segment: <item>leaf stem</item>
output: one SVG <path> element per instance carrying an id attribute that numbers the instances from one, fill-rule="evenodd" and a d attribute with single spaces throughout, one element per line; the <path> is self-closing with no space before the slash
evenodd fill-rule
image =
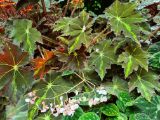
<path id="1" fill-rule="evenodd" d="M 160 27 L 158 28 L 152 32 L 151 33 L 148 38 L 149 40 L 153 37 L 154 37 L 155 34 L 159 31 L 160 31 Z"/>
<path id="2" fill-rule="evenodd" d="M 46 9 L 45 1 L 43 0 L 41 0 L 43 10 L 43 14 L 46 15 L 47 12 Z"/>
<path id="3" fill-rule="evenodd" d="M 70 0 L 67 0 L 67 5 L 66 3 L 65 9 L 63 14 L 63 18 L 66 14 L 69 6 Z"/>
<path id="4" fill-rule="evenodd" d="M 95 36 L 91 42 L 87 47 L 88 48 L 93 45 L 97 43 L 99 41 L 97 39 L 103 35 L 103 33 L 106 33 L 105 32 L 108 28 L 109 27 L 106 28 L 102 31 L 96 36 Z M 107 36 L 108 35 L 113 32 L 111 31 L 107 32 L 105 35 Z"/>
<path id="5" fill-rule="evenodd" d="M 74 8 L 71 13 L 71 16 L 72 18 L 77 8 L 77 4 L 75 7 L 74 5 Z"/>

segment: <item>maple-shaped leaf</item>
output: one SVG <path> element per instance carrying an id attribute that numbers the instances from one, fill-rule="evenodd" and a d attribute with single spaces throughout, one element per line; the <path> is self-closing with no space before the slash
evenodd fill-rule
<path id="1" fill-rule="evenodd" d="M 155 90 L 156 90 L 160 91 L 160 84 L 158 80 L 159 79 L 158 75 L 157 75 L 154 73 L 149 71 L 149 72 L 146 71 L 142 69 L 139 70 L 130 77 L 129 86 L 129 91 L 133 91 L 136 87 L 138 92 L 138 93 L 142 93 L 140 94 L 147 99 L 149 101 L 150 101 L 152 96 L 155 94 Z"/>
<path id="2" fill-rule="evenodd" d="M 102 85 L 106 90 L 109 94 L 117 96 L 119 95 L 119 93 L 127 91 L 126 92 L 128 91 L 128 86 L 127 82 L 120 78 L 121 77 L 115 76 L 114 76 L 112 80 L 112 82 L 108 82 L 104 84 L 106 85 Z"/>
<path id="3" fill-rule="evenodd" d="M 20 42 L 23 46 L 24 50 L 28 51 L 31 55 L 32 55 L 35 49 L 35 42 L 41 39 L 41 33 L 34 28 L 32 28 L 32 21 L 26 19 L 23 19 L 19 20 L 14 20 L 13 27 L 11 33 L 11 37 L 15 38 L 14 39 L 14 41 L 16 44 L 20 44 Z"/>
<path id="4" fill-rule="evenodd" d="M 91 27 L 93 23 L 93 21 L 90 17 L 89 14 L 88 14 L 84 11 L 82 11 L 78 17 L 72 18 L 65 18 L 59 21 L 55 24 L 55 27 L 54 25 L 56 31 L 58 30 L 62 30 L 63 33 L 62 36 L 70 36 L 71 38 L 71 40 L 69 42 L 69 51 L 67 52 L 71 53 L 77 49 L 79 49 L 81 46 L 83 44 L 87 46 L 89 45 L 91 38 L 91 29 L 92 31 Z"/>
<path id="5" fill-rule="evenodd" d="M 104 40 L 104 41 L 99 43 L 98 45 L 94 46 L 94 52 L 91 53 L 89 60 L 89 65 L 94 66 L 94 68 L 99 75 L 101 79 L 102 81 L 106 73 L 106 69 L 110 69 L 111 65 L 112 64 L 116 63 L 116 56 L 114 52 L 114 46 L 111 45 L 111 41 L 109 40 Z"/>
<path id="6" fill-rule="evenodd" d="M 119 55 L 118 62 L 121 63 L 122 67 L 124 68 L 125 74 L 125 78 L 127 78 L 133 71 L 137 71 L 139 67 L 140 65 L 140 67 L 146 69 L 144 70 L 148 71 L 148 56 L 147 52 L 143 51 L 142 48 L 137 45 L 133 46 L 135 45 L 131 45 L 127 47 L 123 53 Z"/>
<path id="7" fill-rule="evenodd" d="M 50 70 L 50 66 L 47 66 L 47 63 L 53 58 L 54 54 L 53 52 L 48 50 L 44 50 L 44 58 L 39 57 L 32 60 L 33 61 L 34 75 L 36 77 L 40 77 L 41 79 L 44 75 L 46 73 Z"/>
<path id="8" fill-rule="evenodd" d="M 126 36 L 130 37 L 136 41 L 138 44 L 139 42 L 136 34 L 137 33 L 135 32 L 139 30 L 138 27 L 139 29 L 138 23 L 144 22 L 144 20 L 141 16 L 141 14 L 135 11 L 136 7 L 136 4 L 132 3 L 122 3 L 118 1 L 120 0 L 116 0 L 107 10 L 106 8 L 105 14 L 107 18 L 109 18 L 110 23 L 111 27 L 115 33 L 117 35 L 118 35 L 123 31 L 125 35 Z"/>
<path id="9" fill-rule="evenodd" d="M 64 102 L 65 101 L 67 97 L 67 93 L 71 92 L 72 90 L 73 92 L 72 86 L 73 88 L 73 85 L 71 81 L 64 79 L 61 75 L 61 73 L 53 72 L 55 71 L 50 71 L 46 76 L 44 81 L 40 81 L 36 84 L 34 86 L 32 90 L 35 91 L 36 95 L 38 98 L 34 104 L 31 108 L 28 116 L 29 118 L 27 119 L 32 120 L 35 115 L 35 114 L 38 110 L 39 109 L 38 106 L 41 106 L 42 102 L 45 102 L 46 105 L 49 105 L 51 103 L 55 104 L 53 103 L 59 104 L 60 102 L 60 97 L 64 96 L 63 97 Z"/>
<path id="10" fill-rule="evenodd" d="M 24 94 L 24 91 L 25 93 L 27 89 L 31 88 L 33 81 L 32 72 L 30 72 L 30 70 L 24 67 L 28 62 L 29 58 L 28 60 L 29 57 L 27 52 L 23 52 L 16 46 L 8 42 L 6 43 L 4 48 L 3 53 L 0 54 L 0 89 L 7 87 L 6 91 L 5 89 L 5 94 L 13 96 L 18 96 Z"/>
<path id="11" fill-rule="evenodd" d="M 67 17 L 63 17 L 65 18 L 60 19 L 57 21 L 56 22 L 54 26 L 52 27 L 54 28 L 53 31 L 62 31 L 60 32 L 65 33 L 69 32 L 69 28 L 71 23 L 72 23 L 73 18 Z"/>

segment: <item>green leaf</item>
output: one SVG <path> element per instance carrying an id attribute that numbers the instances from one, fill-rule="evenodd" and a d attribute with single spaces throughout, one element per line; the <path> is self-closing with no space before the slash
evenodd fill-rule
<path id="1" fill-rule="evenodd" d="M 49 106 L 50 103 L 54 103 L 59 104 L 60 102 L 60 97 L 63 96 L 63 100 L 65 101 L 67 97 L 67 93 L 71 92 L 72 90 L 73 92 L 72 86 L 73 88 L 73 85 L 71 81 L 63 79 L 60 73 L 52 72 L 50 72 L 50 73 L 46 75 L 46 77 L 44 81 L 41 81 L 34 85 L 33 89 L 32 90 L 36 92 L 36 96 L 40 97 L 36 100 L 35 104 L 30 108 L 30 109 L 28 117 L 29 117 L 29 120 L 32 120 L 34 118 L 35 114 L 38 110 L 39 106 L 41 105 L 42 101 L 46 103 L 45 104 Z"/>
<path id="2" fill-rule="evenodd" d="M 153 44 L 149 47 L 149 50 L 148 50 L 150 54 L 154 54 L 160 51 L 160 42 L 157 42 Z"/>
<path id="3" fill-rule="evenodd" d="M 75 50 L 80 48 L 83 43 L 86 46 L 88 46 L 90 42 L 91 38 L 90 37 L 91 31 L 91 27 L 93 23 L 92 19 L 90 18 L 89 14 L 88 14 L 84 11 L 82 11 L 78 17 L 72 18 L 64 18 L 59 21 L 57 21 L 54 27 L 54 31 L 58 31 L 61 30 L 63 34 L 61 35 L 64 36 L 70 36 L 71 38 L 71 40 L 69 42 L 69 54 L 75 51 Z"/>
<path id="4" fill-rule="evenodd" d="M 159 70 L 160 68 L 160 52 L 158 52 L 154 54 L 150 57 L 149 61 L 149 65 L 155 69 Z"/>
<path id="5" fill-rule="evenodd" d="M 133 106 L 134 100 L 131 95 L 127 92 L 122 92 L 118 94 L 118 100 L 116 100 L 116 104 L 120 111 L 124 113 L 128 110 L 129 106 Z"/>
<path id="6" fill-rule="evenodd" d="M 126 52 L 123 52 L 120 56 L 119 54 L 118 62 L 121 63 L 123 68 L 124 68 L 125 74 L 125 78 L 127 78 L 133 71 L 137 71 L 139 67 L 144 68 L 147 72 L 148 70 L 148 56 L 146 52 L 144 51 L 138 46 L 134 47 L 136 46 L 130 45 L 132 46 L 127 47 L 125 51 Z"/>
<path id="7" fill-rule="evenodd" d="M 124 35 L 130 37 L 134 40 L 139 44 L 139 43 L 136 33 L 139 29 L 137 28 L 139 28 L 138 23 L 140 23 L 144 21 L 144 20 L 141 16 L 141 14 L 135 11 L 136 7 L 136 4 L 132 3 L 122 3 L 118 1 L 120 0 L 116 0 L 112 5 L 112 6 L 108 8 L 105 12 L 106 17 L 110 18 L 109 19 L 112 30 L 114 31 L 116 35 L 120 35 L 123 30 L 124 34 Z"/>
<path id="8" fill-rule="evenodd" d="M 100 85 L 101 84 L 101 80 L 99 76 L 96 71 L 88 66 L 85 66 L 84 71 L 83 69 L 84 76 L 86 79 L 87 80 L 94 84 L 95 85 Z"/>
<path id="9" fill-rule="evenodd" d="M 28 60 L 29 57 L 27 52 L 23 52 L 16 46 L 8 42 L 6 42 L 4 48 L 3 53 L 0 54 L 0 89 L 6 87 L 6 91 L 4 91 L 6 95 L 14 100 L 15 100 L 22 95 L 29 89 L 31 88 L 34 81 L 33 79 L 33 75 L 31 71 L 32 70 L 27 67 L 23 67 L 28 63 L 29 58 Z"/>
<path id="10" fill-rule="evenodd" d="M 160 89 L 160 83 L 158 82 L 159 76 L 152 72 L 147 72 L 144 70 L 140 69 L 140 70 L 133 74 L 130 79 L 129 84 L 129 91 L 133 91 L 136 87 L 138 92 L 138 93 L 142 93 L 140 94 L 147 99 L 149 101 L 150 101 L 152 96 L 154 95 L 156 89 L 157 90 L 159 91 Z"/>
<path id="11" fill-rule="evenodd" d="M 149 116 L 151 120 L 159 120 L 160 116 L 160 96 L 156 95 L 157 96 L 153 96 L 150 102 L 145 99 L 141 97 L 139 97 L 136 101 L 135 99 L 135 103 L 136 107 L 137 107 L 144 113 Z M 137 120 L 139 120 L 138 118 Z"/>
<path id="12" fill-rule="evenodd" d="M 83 112 L 82 108 L 79 107 L 75 112 L 73 116 L 63 116 L 63 119 L 61 120 L 78 120 L 81 115 L 85 113 Z"/>
<path id="13" fill-rule="evenodd" d="M 149 47 L 149 50 L 148 50 L 150 54 L 149 63 L 149 65 L 155 69 L 158 69 L 156 70 L 160 69 L 160 42 L 157 42 L 155 43 Z"/>
<path id="14" fill-rule="evenodd" d="M 112 82 L 106 82 L 104 86 L 106 90 L 109 94 L 114 95 L 118 97 L 120 92 L 122 92 L 126 91 L 127 93 L 128 89 L 127 86 L 128 88 L 127 82 L 120 78 L 121 77 L 115 76 L 114 76 L 112 80 Z"/>
<path id="15" fill-rule="evenodd" d="M 119 116 L 115 117 L 108 117 L 107 120 L 128 120 L 127 115 L 126 115 L 122 113 L 120 113 Z"/>
<path id="16" fill-rule="evenodd" d="M 80 117 L 78 120 L 100 120 L 99 116 L 95 113 L 93 112 L 87 112 L 89 113 L 85 113 L 81 116 Z"/>
<path id="17" fill-rule="evenodd" d="M 99 43 L 98 45 L 94 46 L 94 52 L 91 53 L 89 60 L 89 64 L 92 66 L 94 66 L 94 68 L 99 75 L 101 79 L 102 81 L 106 73 L 106 69 L 110 69 L 111 68 L 111 64 L 117 63 L 116 62 L 116 56 L 114 52 L 114 48 L 111 44 L 111 41 L 109 40 L 104 40 L 104 41 Z"/>
<path id="18" fill-rule="evenodd" d="M 66 70 L 62 73 L 62 77 L 65 76 L 73 75 L 74 73 L 74 71 L 70 70 Z"/>
<path id="19" fill-rule="evenodd" d="M 27 114 L 28 110 L 28 103 L 25 102 L 25 97 L 24 97 L 20 99 L 16 105 L 10 105 L 6 106 L 6 111 L 7 119 L 12 120 L 23 120 L 21 119 L 26 120 L 27 120 L 27 116 L 28 112 Z"/>
<path id="20" fill-rule="evenodd" d="M 119 111 L 118 107 L 114 104 L 112 103 L 110 103 L 101 108 L 101 112 L 107 116 L 118 116 L 119 115 Z"/>
<path id="21" fill-rule="evenodd" d="M 119 101 L 120 99 L 123 103 L 132 102 L 130 101 L 134 100 L 128 92 L 122 92 L 118 94 L 118 95 Z"/>
<path id="22" fill-rule="evenodd" d="M 68 54 L 68 51 L 62 52 L 56 51 L 55 54 L 58 58 L 59 60 L 60 61 L 65 63 L 65 66 L 63 66 L 68 68 L 68 70 L 76 71 L 80 71 L 83 70 L 83 69 L 85 65 L 86 60 L 85 49 L 82 48 L 78 50 L 77 51 L 70 54 Z"/>
<path id="23" fill-rule="evenodd" d="M 118 117 L 117 116 L 117 120 L 128 120 L 128 118 L 126 114 L 120 113 Z"/>
<path id="24" fill-rule="evenodd" d="M 7 97 L 3 97 L 3 94 L 0 98 L 0 117 L 2 120 L 6 120 L 6 107 L 9 103 L 9 101 Z"/>
<path id="25" fill-rule="evenodd" d="M 142 113 L 135 113 L 137 114 L 130 115 L 130 119 L 128 120 L 153 120 L 151 119 L 150 118 L 147 114 Z"/>
<path id="26" fill-rule="evenodd" d="M 14 42 L 17 44 L 21 44 L 19 43 L 23 44 L 24 51 L 25 50 L 27 51 L 32 55 L 35 49 L 35 42 L 41 39 L 41 33 L 34 28 L 32 28 L 32 21 L 26 19 L 23 19 L 19 20 L 14 20 L 12 32 L 11 30 L 11 37 L 15 38 L 14 39 Z"/>
<path id="27" fill-rule="evenodd" d="M 65 17 L 61 19 L 60 19 L 57 21 L 56 22 L 54 26 L 52 27 L 54 28 L 53 31 L 62 31 L 62 33 L 66 33 L 69 32 L 70 23 L 71 25 L 72 23 L 73 18 Z"/>
<path id="28" fill-rule="evenodd" d="M 42 113 L 37 116 L 34 120 L 62 120 L 62 116 L 60 114 L 58 117 L 54 117 L 50 112 L 45 112 L 47 113 Z"/>

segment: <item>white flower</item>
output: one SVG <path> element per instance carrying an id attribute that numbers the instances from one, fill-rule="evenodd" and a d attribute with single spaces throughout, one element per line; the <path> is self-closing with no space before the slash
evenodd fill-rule
<path id="1" fill-rule="evenodd" d="M 87 101 L 87 98 L 85 97 L 83 97 L 79 100 L 82 101 Z"/>
<path id="2" fill-rule="evenodd" d="M 92 107 L 94 100 L 92 99 L 90 99 L 88 103 L 90 107 Z"/>
<path id="3" fill-rule="evenodd" d="M 96 48 L 95 52 L 99 52 L 99 50 L 100 49 Z"/>
<path id="4" fill-rule="evenodd" d="M 75 90 L 75 94 L 78 95 L 79 91 L 77 90 Z"/>
<path id="5" fill-rule="evenodd" d="M 61 113 L 63 113 L 65 109 L 64 108 L 60 108 L 59 111 Z"/>
<path id="6" fill-rule="evenodd" d="M 62 110 L 61 110 L 60 106 L 56 106 L 56 110 L 58 114 L 60 114 Z"/>
<path id="7" fill-rule="evenodd" d="M 106 96 L 102 96 L 100 99 L 100 102 L 106 102 L 108 100 Z"/>
<path id="8" fill-rule="evenodd" d="M 71 106 L 71 110 L 75 110 L 79 108 L 79 105 L 77 104 L 75 104 Z"/>
<path id="9" fill-rule="evenodd" d="M 34 104 L 35 102 L 35 100 L 31 99 L 30 102 L 30 104 Z"/>
<path id="10" fill-rule="evenodd" d="M 82 29 L 82 32 L 85 32 L 86 28 L 85 24 Z"/>
<path id="11" fill-rule="evenodd" d="M 107 95 L 107 94 L 106 90 L 102 89 L 104 90 L 97 90 L 97 93 L 101 95 Z"/>
<path id="12" fill-rule="evenodd" d="M 70 109 L 66 109 L 63 113 L 64 116 L 69 115 L 67 116 L 71 116 L 75 114 L 73 113 L 76 112 Z"/>
<path id="13" fill-rule="evenodd" d="M 27 98 L 26 97 L 25 102 L 29 103 L 31 101 L 29 100 L 31 99 Z"/>
<path id="14" fill-rule="evenodd" d="M 45 112 L 49 109 L 48 104 L 47 106 L 43 100 L 42 105 L 43 105 L 42 108 L 41 112 Z"/>
<path id="15" fill-rule="evenodd" d="M 41 112 L 43 113 L 47 111 L 47 109 L 42 109 Z"/>
<path id="16" fill-rule="evenodd" d="M 63 96 L 61 96 L 60 99 L 61 103 L 59 104 L 63 105 Z"/>
<path id="17" fill-rule="evenodd" d="M 58 117 L 60 115 L 57 113 L 53 113 L 53 116 Z"/>
<path id="18" fill-rule="evenodd" d="M 100 99 L 98 98 L 94 98 L 93 100 L 93 98 L 89 100 L 89 104 L 90 108 L 92 105 L 96 105 L 100 103 Z"/>
<path id="19" fill-rule="evenodd" d="M 94 98 L 94 102 L 97 103 L 100 101 L 100 98 Z"/>
<path id="20" fill-rule="evenodd" d="M 51 113 L 53 113 L 55 109 L 51 107 L 50 106 Z"/>
<path id="21" fill-rule="evenodd" d="M 37 92 L 33 91 L 29 93 L 28 94 L 29 97 L 33 97 L 37 94 L 35 93 Z"/>

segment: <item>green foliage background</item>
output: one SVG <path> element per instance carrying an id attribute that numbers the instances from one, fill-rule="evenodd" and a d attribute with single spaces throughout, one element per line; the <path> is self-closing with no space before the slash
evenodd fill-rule
<path id="1" fill-rule="evenodd" d="M 3 28 L 4 32 L 0 32 L 0 119 L 5 120 L 11 119 L 12 120 L 100 120 L 159 120 L 160 116 L 160 84 L 159 80 L 160 70 L 160 51 L 159 32 L 160 28 L 159 23 L 159 1 L 141 0 L 112 0 L 108 1 L 102 0 L 86 0 L 82 1 L 68 0 L 67 1 L 61 0 L 38 0 L 20 1 L 15 0 L 16 4 L 10 7 L 14 15 L 10 16 L 3 11 L 1 14 L 7 18 L 2 18 Z M 29 4 L 33 8 L 25 13 L 25 9 Z"/>

